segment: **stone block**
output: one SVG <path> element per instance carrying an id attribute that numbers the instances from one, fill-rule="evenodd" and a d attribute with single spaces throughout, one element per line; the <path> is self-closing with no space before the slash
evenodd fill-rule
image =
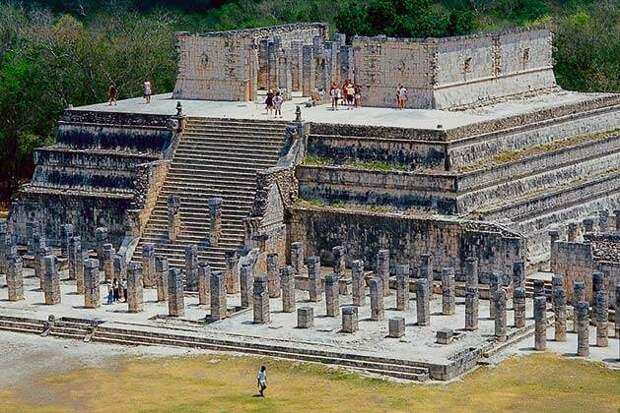
<path id="1" fill-rule="evenodd" d="M 303 328 L 301 329 L 309 328 L 313 327 L 314 323 L 314 313 L 312 307 L 302 307 L 297 310 L 297 328 Z"/>
<path id="2" fill-rule="evenodd" d="M 449 344 L 453 341 L 454 333 L 452 329 L 444 328 L 445 329 L 441 329 L 436 332 L 436 342 L 439 344 Z"/>
<path id="3" fill-rule="evenodd" d="M 99 264 L 97 259 L 87 259 L 84 263 L 84 308 L 96 308 L 100 307 L 101 301 L 100 283 Z"/>
<path id="4" fill-rule="evenodd" d="M 168 303 L 169 315 L 173 317 L 181 317 L 185 315 L 184 300 L 184 281 L 181 273 L 176 267 L 168 270 Z"/>
<path id="5" fill-rule="evenodd" d="M 359 330 L 358 309 L 356 306 L 347 306 L 342 308 L 342 332 L 347 333 L 353 333 Z"/>
<path id="6" fill-rule="evenodd" d="M 388 329 L 389 333 L 388 336 L 392 338 L 402 338 L 405 334 L 405 321 L 404 317 L 391 317 L 388 322 Z"/>
<path id="7" fill-rule="evenodd" d="M 227 300 L 225 284 L 225 275 L 220 271 L 212 271 L 210 282 L 210 317 L 212 321 L 216 321 L 221 320 L 227 317 Z"/>

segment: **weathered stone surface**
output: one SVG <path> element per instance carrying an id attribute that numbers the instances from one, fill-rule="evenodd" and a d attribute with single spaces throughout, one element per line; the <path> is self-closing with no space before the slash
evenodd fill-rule
<path id="1" fill-rule="evenodd" d="M 513 296 L 514 318 L 514 327 L 519 328 L 525 327 L 526 321 L 526 291 L 524 287 L 515 288 Z"/>
<path id="2" fill-rule="evenodd" d="M 566 294 L 562 286 L 555 288 L 553 294 L 554 327 L 555 341 L 566 341 Z"/>
<path id="3" fill-rule="evenodd" d="M 282 299 L 282 311 L 286 313 L 290 313 L 295 311 L 296 302 L 295 295 L 295 290 L 294 279 L 296 271 L 293 266 L 287 266 L 281 270 L 281 277 Z"/>
<path id="4" fill-rule="evenodd" d="M 616 295 L 616 304 L 615 302 L 616 307 L 615 307 L 617 312 L 620 312 L 620 283 L 619 283 L 615 285 Z M 620 316 L 616 316 L 615 319 L 615 338 L 616 338 L 620 339 Z"/>
<path id="5" fill-rule="evenodd" d="M 227 317 L 227 301 L 225 283 L 225 275 L 220 271 L 212 271 L 210 282 L 210 290 L 211 294 L 210 299 L 210 317 L 212 321 L 222 320 Z"/>
<path id="6" fill-rule="evenodd" d="M 596 292 L 595 297 L 595 303 L 594 308 L 596 324 L 596 345 L 599 347 L 608 347 L 608 307 L 607 292 L 603 289 Z"/>
<path id="7" fill-rule="evenodd" d="M 568 229 L 567 236 L 568 242 L 573 242 L 577 241 L 578 231 L 578 224 L 574 222 L 570 222 L 568 225 Z"/>
<path id="8" fill-rule="evenodd" d="M 608 231 L 609 219 L 609 214 L 607 210 L 602 210 L 600 211 L 599 212 L 599 230 L 600 232 L 604 232 Z"/>
<path id="9" fill-rule="evenodd" d="M 73 280 L 77 280 L 79 278 L 83 278 L 83 257 L 82 250 L 81 237 L 77 236 L 74 236 L 68 239 L 68 249 L 67 253 L 68 257 L 68 269 L 69 279 Z"/>
<path id="10" fill-rule="evenodd" d="M 546 330 L 547 326 L 546 313 L 546 297 L 538 296 L 534 298 L 534 309 L 535 331 L 535 350 L 542 351 L 546 350 Z"/>
<path id="11" fill-rule="evenodd" d="M 163 257 L 156 257 L 155 262 L 155 267 L 157 287 L 157 302 L 164 302 L 168 300 L 168 280 L 169 264 L 167 258 Z"/>
<path id="12" fill-rule="evenodd" d="M 303 328 L 301 329 L 312 328 L 314 325 L 314 313 L 312 307 L 302 307 L 297 310 L 297 328 Z"/>
<path id="13" fill-rule="evenodd" d="M 338 277 L 334 274 L 328 274 L 325 278 L 325 292 L 326 314 L 329 317 L 335 317 L 339 316 L 340 312 L 339 301 L 339 294 Z"/>
<path id="14" fill-rule="evenodd" d="M 375 277 L 370 280 L 370 293 L 371 315 L 371 320 L 376 321 L 380 321 L 384 319 L 384 304 L 383 285 L 383 281 L 380 277 Z"/>
<path id="15" fill-rule="evenodd" d="M 226 285 L 227 293 L 232 294 L 240 292 L 239 277 L 239 254 L 235 251 L 228 251 L 226 254 L 226 273 L 225 271 Z"/>
<path id="16" fill-rule="evenodd" d="M 576 325 L 577 335 L 577 356 L 588 357 L 589 355 L 589 306 L 587 302 L 583 301 L 579 301 L 575 306 Z"/>
<path id="17" fill-rule="evenodd" d="M 343 246 L 336 246 L 332 248 L 333 262 L 333 269 L 336 276 L 340 278 L 344 276 L 345 269 L 346 265 L 346 248 Z"/>
<path id="18" fill-rule="evenodd" d="M 361 306 L 365 305 L 366 299 L 366 286 L 364 278 L 364 265 L 363 261 L 359 260 L 355 260 L 351 262 L 352 280 L 352 300 L 354 306 Z"/>
<path id="19" fill-rule="evenodd" d="M 69 247 L 71 238 L 73 238 L 74 234 L 74 227 L 71 223 L 62 225 L 61 238 L 61 255 L 67 257 L 69 256 Z"/>
<path id="20" fill-rule="evenodd" d="M 449 344 L 453 341 L 454 335 L 454 331 L 451 329 L 447 328 L 443 328 L 443 329 L 438 330 L 436 334 L 436 343 L 445 345 Z"/>
<path id="21" fill-rule="evenodd" d="M 473 257 L 468 257 L 465 261 L 465 276 L 466 288 L 478 288 L 478 262 L 477 258 Z"/>
<path id="22" fill-rule="evenodd" d="M 181 198 L 176 195 L 170 195 L 167 200 L 168 229 L 168 240 L 171 242 L 175 242 L 180 232 L 181 228 Z"/>
<path id="23" fill-rule="evenodd" d="M 391 317 L 388 321 L 388 336 L 392 338 L 402 338 L 405 334 L 405 317 Z"/>
<path id="24" fill-rule="evenodd" d="M 128 264 L 127 283 L 127 296 L 128 312 L 133 313 L 142 312 L 144 309 L 143 282 L 142 269 L 142 263 L 131 262 Z"/>
<path id="25" fill-rule="evenodd" d="M 210 301 L 210 290 L 211 270 L 209 266 L 206 262 L 199 262 L 198 267 L 198 279 L 197 281 L 198 285 L 198 289 L 199 305 L 208 305 Z"/>
<path id="26" fill-rule="evenodd" d="M 424 278 L 421 278 L 416 281 L 416 302 L 417 324 L 419 326 L 430 326 L 430 298 L 428 286 L 428 280 Z"/>
<path id="27" fill-rule="evenodd" d="M 506 296 L 506 292 L 503 288 L 499 288 L 495 295 L 494 304 L 496 308 L 495 315 L 495 336 L 496 340 L 501 341 L 505 341 L 507 332 L 507 319 Z"/>
<path id="28" fill-rule="evenodd" d="M 281 294 L 280 278 L 278 260 L 278 253 L 267 254 L 266 260 L 269 294 L 270 298 L 279 298 Z"/>
<path id="29" fill-rule="evenodd" d="M 590 218 L 587 218 L 582 221 L 582 222 L 585 234 L 594 232 L 594 220 Z"/>
<path id="30" fill-rule="evenodd" d="M 295 274 L 301 274 L 304 268 L 304 252 L 303 243 L 299 242 L 292 242 L 291 245 L 291 255 L 290 262 L 291 260 L 291 265 L 295 271 Z"/>
<path id="31" fill-rule="evenodd" d="M 525 262 L 521 260 L 513 263 L 513 275 L 512 279 L 513 285 L 513 289 L 524 287 L 525 289 L 525 280 L 526 276 L 525 269 Z"/>
<path id="32" fill-rule="evenodd" d="M 60 283 L 60 279 L 57 267 L 57 260 L 56 256 L 50 255 L 44 256 L 44 265 L 43 280 L 44 278 L 43 288 L 45 299 L 45 304 L 48 305 L 60 304 L 61 300 Z"/>
<path id="33" fill-rule="evenodd" d="M 377 276 L 383 280 L 384 296 L 390 295 L 389 285 L 390 267 L 390 251 L 387 249 L 382 249 L 378 251 L 376 263 L 376 270 Z"/>
<path id="34" fill-rule="evenodd" d="M 495 297 L 500 285 L 500 281 L 502 278 L 500 274 L 492 272 L 494 273 L 489 274 L 489 317 L 494 320 L 495 316 L 495 312 L 496 308 L 494 302 Z"/>
<path id="35" fill-rule="evenodd" d="M 185 252 L 185 284 L 188 291 L 197 291 L 197 282 L 198 260 L 198 248 L 195 244 L 186 247 Z"/>
<path id="36" fill-rule="evenodd" d="M 342 327 L 341 331 L 344 333 L 353 333 L 359 330 L 358 311 L 358 307 L 354 306 L 347 306 L 342 308 Z"/>
<path id="37" fill-rule="evenodd" d="M 17 301 L 24 300 L 23 264 L 21 257 L 17 254 L 9 254 L 7 261 L 6 279 L 8 292 L 8 301 Z"/>
<path id="38" fill-rule="evenodd" d="M 114 277 L 120 282 L 127 279 L 127 264 L 123 255 L 115 254 L 113 258 Z"/>
<path id="39" fill-rule="evenodd" d="M 157 279 L 155 265 L 155 244 L 151 243 L 144 243 L 142 246 L 142 255 L 143 275 L 144 287 L 149 288 L 153 287 L 157 285 Z"/>
<path id="40" fill-rule="evenodd" d="M 253 294 L 253 319 L 254 323 L 261 324 L 270 323 L 270 311 L 268 290 L 267 283 L 267 277 L 264 275 L 258 275 L 254 277 Z"/>
<path id="41" fill-rule="evenodd" d="M 322 290 L 321 287 L 320 262 L 320 258 L 317 256 L 310 256 L 307 260 L 308 273 L 309 285 L 309 297 L 310 301 L 315 302 L 321 301 Z"/>
<path id="42" fill-rule="evenodd" d="M 395 266 L 397 291 L 396 296 L 396 309 L 399 311 L 406 311 L 409 307 L 409 265 L 405 264 L 406 265 L 399 265 Z"/>
<path id="43" fill-rule="evenodd" d="M 253 303 L 253 298 L 254 276 L 253 270 L 251 265 L 242 265 L 240 269 L 240 297 L 241 307 L 245 308 L 249 308 Z M 268 279 L 268 285 L 269 283 L 269 277 Z"/>
<path id="44" fill-rule="evenodd" d="M 98 227 L 95 231 L 95 241 L 97 258 L 99 262 L 100 268 L 98 269 L 103 270 L 104 258 L 104 244 L 109 243 L 109 239 L 108 228 L 104 227 Z"/>
<path id="45" fill-rule="evenodd" d="M 0 220 L 0 274 L 6 274 L 8 269 L 8 263 L 9 247 L 10 243 L 9 239 L 8 228 L 6 220 Z"/>
<path id="46" fill-rule="evenodd" d="M 454 269 L 451 267 L 445 267 L 442 272 L 442 314 L 447 315 L 453 315 L 455 312 L 456 303 L 455 300 L 455 278 Z"/>
<path id="47" fill-rule="evenodd" d="M 103 258 L 98 258 L 103 260 L 103 264 L 104 278 L 105 282 L 112 283 L 114 276 L 114 269 L 113 260 L 115 253 L 115 251 L 112 244 L 108 243 L 103 245 Z"/>
<path id="48" fill-rule="evenodd" d="M 101 302 L 100 283 L 99 264 L 97 259 L 87 259 L 84 263 L 83 275 L 84 279 L 84 308 L 96 308 L 100 307 Z"/>
<path id="49" fill-rule="evenodd" d="M 434 273 L 433 275 L 434 270 L 433 263 L 433 256 L 430 254 L 422 254 L 420 258 L 420 278 L 427 278 L 427 287 L 429 290 L 429 299 L 432 299 L 433 293 Z"/>
<path id="50" fill-rule="evenodd" d="M 465 294 L 465 330 L 470 331 L 474 331 L 478 329 L 479 298 L 478 291 L 477 287 L 467 287 Z"/>
<path id="51" fill-rule="evenodd" d="M 217 197 L 208 199 L 209 215 L 209 221 L 210 225 L 209 232 L 209 242 L 211 246 L 217 247 L 219 243 L 222 233 L 222 207 L 223 199 Z"/>
<path id="52" fill-rule="evenodd" d="M 585 294 L 585 282 L 575 282 L 573 285 L 574 289 L 573 312 L 573 332 L 578 332 L 578 328 L 577 311 L 576 303 L 578 303 L 585 300 L 586 295 Z"/>
<path id="53" fill-rule="evenodd" d="M 185 315 L 184 296 L 184 286 L 183 277 L 178 268 L 171 268 L 168 272 L 168 305 L 169 315 L 173 317 L 181 317 Z"/>

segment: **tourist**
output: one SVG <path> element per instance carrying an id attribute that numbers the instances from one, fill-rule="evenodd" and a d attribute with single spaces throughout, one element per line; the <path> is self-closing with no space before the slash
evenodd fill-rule
<path id="1" fill-rule="evenodd" d="M 353 106 L 354 104 L 354 98 L 355 90 L 354 88 L 353 83 L 348 80 L 347 79 L 347 84 L 345 90 L 346 99 L 348 107 L 349 106 Z"/>
<path id="2" fill-rule="evenodd" d="M 151 100 L 152 91 L 152 87 L 151 82 L 147 79 L 146 78 L 143 87 L 144 85 L 144 97 L 146 101 L 146 104 L 150 104 Z"/>
<path id="3" fill-rule="evenodd" d="M 332 106 L 332 110 L 337 110 L 338 105 L 338 101 L 340 97 L 340 90 L 335 82 L 333 82 L 330 88 L 329 93 L 331 100 Z"/>
<path id="4" fill-rule="evenodd" d="M 272 89 L 269 89 L 266 96 L 265 102 L 266 110 L 266 114 L 271 114 L 274 108 L 273 103 L 274 94 Z"/>
<path id="5" fill-rule="evenodd" d="M 403 85 L 399 84 L 398 86 L 396 96 L 397 94 L 397 100 L 399 109 L 405 109 L 408 98 L 407 95 L 407 90 Z"/>
<path id="6" fill-rule="evenodd" d="M 113 288 L 111 284 L 108 284 L 108 285 L 107 304 L 109 305 L 113 304 L 114 300 L 114 295 Z"/>
<path id="7" fill-rule="evenodd" d="M 257 381 L 259 392 L 261 397 L 264 397 L 264 391 L 267 387 L 266 380 L 266 368 L 265 366 L 261 366 L 257 376 Z"/>
<path id="8" fill-rule="evenodd" d="M 113 289 L 114 298 L 114 302 L 120 302 L 121 293 L 121 289 L 119 281 L 115 278 L 114 278 L 112 283 Z"/>
<path id="9" fill-rule="evenodd" d="M 281 109 L 284 100 L 280 92 L 281 91 L 277 91 L 273 99 L 273 105 L 275 109 L 275 118 L 279 117 L 282 118 Z"/>
<path id="10" fill-rule="evenodd" d="M 118 92 L 117 88 L 113 82 L 112 81 L 109 85 L 108 92 L 108 100 L 110 107 L 112 104 L 117 105 L 117 96 Z"/>
<path id="11" fill-rule="evenodd" d="M 354 86 L 354 90 L 355 96 L 354 94 L 355 107 L 361 107 L 361 89 L 358 84 Z"/>
<path id="12" fill-rule="evenodd" d="M 123 291 L 124 301 L 127 302 L 128 293 L 127 286 L 127 282 L 128 281 L 124 280 L 122 282 L 122 287 Z"/>

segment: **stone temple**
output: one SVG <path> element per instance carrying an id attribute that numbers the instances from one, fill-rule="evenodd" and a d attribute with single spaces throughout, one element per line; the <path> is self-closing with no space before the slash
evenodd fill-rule
<path id="1" fill-rule="evenodd" d="M 154 96 L 150 105 L 138 98 L 121 101 L 115 106 L 100 104 L 67 109 L 59 123 L 56 144 L 36 150 L 34 177 L 14 196 L 8 222 L 0 224 L 0 274 L 21 255 L 24 265 L 47 275 L 44 256 L 55 255 L 73 271 L 95 256 L 106 279 L 112 276 L 139 284 L 134 309 L 148 308 L 141 297 L 155 287 L 174 307 L 175 323 L 192 315 L 183 309 L 182 295 L 199 291 L 211 328 L 243 329 L 224 318 L 243 307 L 253 308 L 255 324 L 278 323 L 272 302 L 284 300 L 282 314 L 295 313 L 296 335 L 313 329 L 323 292 L 329 292 L 329 314 L 343 317 L 342 331 L 364 330 L 360 315 L 372 305 L 371 320 L 387 325 L 378 291 L 399 302 L 398 309 L 418 314 L 420 327 L 430 329 L 434 287 L 445 298 L 445 317 L 456 317 L 454 299 L 464 297 L 468 330 L 477 330 L 478 298 L 488 300 L 500 339 L 505 339 L 506 293 L 510 311 L 525 311 L 525 298 L 540 293 L 551 296 L 552 279 L 572 306 L 585 301 L 595 306 L 601 284 L 606 308 L 615 309 L 620 273 L 620 94 L 563 91 L 555 82 L 552 57 L 553 35 L 545 29 L 519 29 L 449 38 L 407 39 L 330 35 L 325 24 L 315 23 L 197 34 L 177 33 L 178 75 L 173 93 Z M 362 107 L 331 109 L 327 92 L 331 83 L 349 79 L 361 88 Z M 283 120 L 266 115 L 263 101 L 267 90 L 279 90 L 284 97 Z M 457 366 L 449 372 L 430 369 L 430 377 L 446 379 L 472 366 L 461 349 L 445 357 Z M 403 337 L 411 327 L 398 315 L 389 319 L 389 337 Z M 408 88 L 407 109 L 396 110 L 396 86 Z M 448 325 L 436 332 L 438 343 L 453 343 L 452 331 Z M 295 295 L 307 290 L 313 307 L 295 307 Z M 573 292 L 584 282 L 586 293 L 582 298 Z M 539 310 L 538 323 L 548 320 Z"/>

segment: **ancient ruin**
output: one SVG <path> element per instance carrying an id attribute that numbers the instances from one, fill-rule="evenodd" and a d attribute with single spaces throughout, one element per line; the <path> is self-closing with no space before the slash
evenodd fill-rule
<path id="1" fill-rule="evenodd" d="M 174 92 L 155 96 L 148 106 L 137 99 L 65 109 L 54 145 L 35 150 L 35 173 L 14 197 L 8 221 L 0 221 L 0 277 L 7 281 L 7 300 L 0 301 L 0 329 L 37 332 L 50 314 L 89 326 L 89 340 L 114 343 L 178 345 L 323 362 L 408 380 L 448 380 L 467 372 L 503 346 L 529 339 L 537 350 L 547 349 L 547 329 L 553 326 L 555 341 L 576 343 L 574 353 L 587 358 L 591 344 L 617 358 L 620 261 L 620 96 L 607 93 L 580 93 L 561 90 L 554 81 L 551 32 L 543 29 L 522 29 L 441 39 L 397 39 L 384 36 L 347 38 L 319 22 L 201 34 L 178 33 L 178 74 Z M 327 100 L 330 85 L 348 80 L 359 86 L 363 106 L 332 110 Z M 270 119 L 262 102 L 269 88 L 284 95 L 283 119 Z M 407 108 L 398 111 L 394 97 L 398 84 L 408 89 Z M 122 296 L 103 306 L 102 299 L 112 284 Z M 48 324 L 48 333 L 64 336 L 59 327 Z"/>

